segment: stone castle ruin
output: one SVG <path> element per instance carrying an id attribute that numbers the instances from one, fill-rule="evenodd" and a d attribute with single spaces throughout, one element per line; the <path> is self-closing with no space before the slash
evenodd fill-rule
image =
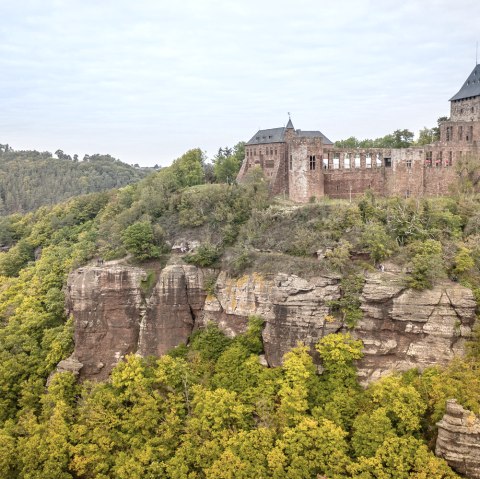
<path id="1" fill-rule="evenodd" d="M 463 155 L 480 154 L 480 65 L 477 64 L 459 91 L 450 99 L 451 107 L 450 119 L 440 123 L 440 140 L 431 144 L 405 148 L 337 148 L 321 131 L 304 131 L 294 128 L 291 118 L 285 127 L 260 130 L 245 145 L 245 158 L 237 178 L 240 183 L 250 169 L 259 165 L 268 181 L 273 195 L 284 195 L 297 202 L 306 202 L 313 197 L 350 198 L 361 195 L 368 189 L 385 196 L 394 195 L 405 197 L 415 197 L 444 195 L 449 193 L 449 186 L 456 180 L 455 164 Z"/>

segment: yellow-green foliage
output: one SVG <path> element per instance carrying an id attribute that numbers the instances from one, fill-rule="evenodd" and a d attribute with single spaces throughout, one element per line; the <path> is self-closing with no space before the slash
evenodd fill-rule
<path id="1" fill-rule="evenodd" d="M 216 262 L 222 254 L 231 255 L 238 270 L 258 267 L 259 258 L 269 257 L 279 268 L 307 265 L 314 276 L 333 267 L 343 273 L 341 298 L 331 304 L 351 327 L 361 315 L 359 298 L 364 283 L 363 268 L 354 256 L 369 254 L 372 262 L 390 260 L 410 270 L 411 286 L 427 288 L 447 273 L 478 292 L 480 288 L 480 237 L 475 218 L 480 217 L 480 205 L 474 197 L 454 201 L 447 199 L 423 200 L 379 199 L 368 193 L 358 204 L 326 201 L 291 209 L 278 206 L 268 208 L 266 185 L 258 171 L 253 171 L 245 185 L 200 185 L 204 174 L 201 151 L 193 150 L 177 160 L 174 165 L 122 190 L 74 199 L 64 204 L 0 220 L 0 242 L 10 250 L 0 254 L 0 476 L 8 479 L 47 478 L 105 479 L 182 478 L 380 478 L 449 478 L 455 475 L 427 447 L 448 398 L 455 398 L 474 413 L 480 413 L 480 340 L 474 337 L 468 358 L 456 360 L 444 370 L 436 368 L 384 378 L 363 391 L 357 381 L 355 363 L 362 355 L 362 343 L 347 334 L 330 334 L 321 339 L 313 353 L 321 361 L 320 375 L 309 349 L 300 344 L 285 356 L 281 368 L 262 367 L 258 357 L 263 351 L 261 318 L 251 318 L 247 333 L 229 339 L 213 323 L 195 334 L 189 343 L 158 359 L 129 356 L 113 370 L 110 382 L 78 385 L 70 373 L 55 375 L 46 389 L 45 382 L 57 363 L 72 352 L 72 322 L 64 313 L 64 286 L 68 272 L 98 256 L 105 258 L 122 255 L 129 251 L 154 256 L 144 243 L 157 247 L 183 237 L 202 238 L 204 244 L 197 254 L 198 265 Z M 316 251 L 332 251 L 325 256 L 313 257 Z M 259 274 L 256 284 L 265 285 Z"/>

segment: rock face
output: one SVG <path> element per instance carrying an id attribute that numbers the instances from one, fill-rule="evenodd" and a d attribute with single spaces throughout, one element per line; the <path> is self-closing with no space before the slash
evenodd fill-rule
<path id="1" fill-rule="evenodd" d="M 60 363 L 57 370 L 70 370 L 83 379 L 105 380 L 115 365 L 128 353 L 157 356 L 180 344 L 186 343 L 194 328 L 203 327 L 210 321 L 216 322 L 225 333 L 232 336 L 246 330 L 249 315 L 260 315 L 265 321 L 263 336 L 265 355 L 262 359 L 270 366 L 280 365 L 284 354 L 301 341 L 310 347 L 315 358 L 314 344 L 325 335 L 345 329 L 343 323 L 329 315 L 329 302 L 340 297 L 340 277 L 325 275 L 306 280 L 293 275 L 281 274 L 267 278 L 254 273 L 235 280 L 222 271 L 216 279 L 215 294 L 206 295 L 205 284 L 212 279 L 213 272 L 186 265 L 171 265 L 162 269 L 150 295 L 143 291 L 141 284 L 148 276 L 141 268 L 118 266 L 82 267 L 70 275 L 67 288 L 67 307 L 75 321 L 75 350 L 71 358 Z M 431 365 L 447 363 L 454 355 L 463 353 L 465 339 L 470 336 L 475 317 L 475 302 L 471 291 L 453 282 L 445 282 L 432 289 L 420 292 L 407 289 L 398 273 L 377 272 L 367 274 L 361 298 L 363 317 L 352 333 L 364 343 L 364 357 L 357 365 L 361 381 L 365 383 L 393 370 L 401 371 L 414 367 L 424 368 Z M 449 400 L 446 414 L 438 424 L 439 430 L 436 453 L 446 459 L 453 468 L 471 478 L 480 478 L 480 420 L 454 402 Z"/>
<path id="2" fill-rule="evenodd" d="M 87 267 L 76 270 L 69 277 L 67 284 L 68 311 L 73 314 L 75 325 L 75 350 L 73 358 L 83 364 L 80 373 L 80 378 L 99 379 L 106 379 L 113 366 L 126 354 L 135 352 L 139 333 L 139 321 L 142 305 L 142 297 L 140 287 L 141 280 L 146 277 L 145 271 L 138 268 L 119 266 L 110 267 Z"/>
<path id="3" fill-rule="evenodd" d="M 249 315 L 260 315 L 265 321 L 263 337 L 266 359 L 271 366 L 280 365 L 284 354 L 301 341 L 312 347 L 325 334 L 338 330 L 343 326 L 338 322 L 331 322 L 324 320 L 329 312 L 328 301 L 340 298 L 339 278 L 335 276 L 314 278 L 308 281 L 293 275 L 279 274 L 271 279 L 266 279 L 259 275 L 254 274 L 237 279 L 228 278 L 225 273 L 221 273 L 217 279 L 215 296 L 209 296 L 205 303 L 203 321 L 216 321 L 227 334 L 233 335 L 245 330 Z"/>
<path id="4" fill-rule="evenodd" d="M 215 321 L 226 334 L 233 336 L 246 330 L 249 315 L 258 315 L 265 319 L 263 338 L 266 360 L 271 367 L 281 364 L 283 355 L 300 341 L 308 345 L 315 356 L 314 344 L 326 334 L 343 330 L 343 324 L 329 315 L 329 302 L 340 297 L 340 277 L 333 275 L 325 275 L 306 280 L 293 275 L 279 274 L 267 278 L 254 273 L 235 280 L 222 271 L 218 276 L 213 294 L 207 295 L 204 288 L 206 278 L 211 278 L 212 272 L 187 265 L 169 265 L 161 271 L 151 294 L 146 297 L 140 285 L 146 274 L 142 269 L 124 266 L 85 267 L 71 273 L 68 284 L 68 303 L 75 320 L 75 352 L 72 358 L 84 365 L 80 370 L 80 378 L 106 379 L 113 366 L 126 354 L 136 352 L 142 355 L 160 355 L 179 344 L 186 343 L 193 329 L 204 326 L 210 321 Z M 418 292 L 406 288 L 400 274 L 391 272 L 367 273 L 361 300 L 361 308 L 364 314 L 353 333 L 364 342 L 364 358 L 357 363 L 361 381 L 365 383 L 393 370 L 402 371 L 414 367 L 422 368 L 436 364 L 446 364 L 455 354 L 461 354 L 475 320 L 475 302 L 471 291 L 454 282 L 445 282 L 430 290 Z"/>
<path id="5" fill-rule="evenodd" d="M 438 430 L 438 434 L 435 451 L 436 455 L 444 458 L 453 469 L 471 479 L 480 479 L 480 419 L 472 413 L 461 406 L 454 400 L 449 400 L 447 403 L 446 412 L 441 421 L 437 422 Z"/>
<path id="6" fill-rule="evenodd" d="M 361 298 L 361 308 L 364 314 L 354 331 L 354 336 L 363 340 L 365 357 L 357 363 L 360 379 L 365 383 L 393 370 L 403 371 L 413 367 L 422 368 L 436 364 L 445 364 L 456 354 L 462 354 L 465 338 L 470 336 L 475 317 L 475 302 L 471 291 L 453 282 L 442 283 L 431 290 L 418 292 L 406 288 L 399 274 L 374 272 L 366 275 L 366 281 Z M 203 321 L 215 320 L 227 333 L 233 335 L 245 329 L 249 314 L 258 314 L 266 320 L 263 338 L 266 356 L 269 364 L 275 366 L 280 364 L 284 353 L 301 341 L 313 348 L 314 344 L 326 334 L 344 329 L 338 320 L 331 322 L 324 320 L 329 313 L 328 302 L 340 296 L 339 278 L 334 276 L 314 278 L 308 281 L 292 275 L 280 274 L 269 280 L 255 274 L 234 280 L 221 273 L 216 284 L 216 295 L 206 299 Z"/>
<path id="7" fill-rule="evenodd" d="M 359 374 L 364 381 L 375 379 L 392 370 L 404 371 L 413 367 L 423 368 L 436 364 L 446 364 L 455 355 L 463 353 L 466 338 L 470 337 L 475 319 L 475 302 L 472 292 L 458 284 L 450 281 L 437 285 L 432 290 L 416 291 L 405 288 L 397 273 L 375 273 L 367 274 L 361 299 L 362 303 L 361 308 L 364 313 L 355 330 L 355 335 L 364 342 L 364 357 L 359 363 Z"/>
<path id="8" fill-rule="evenodd" d="M 193 329 L 195 316 L 203 305 L 206 294 L 203 290 L 203 272 L 192 266 L 179 266 L 173 265 L 163 269 L 150 297 L 145 297 L 140 284 L 147 276 L 146 272 L 139 268 L 124 266 L 84 267 L 73 272 L 69 277 L 67 285 L 67 308 L 74 318 L 75 326 L 75 351 L 70 359 L 80 364 L 80 378 L 103 380 L 107 378 L 111 370 L 126 354 L 137 352 L 145 356 L 163 354 L 175 346 L 186 342 Z"/>
<path id="9" fill-rule="evenodd" d="M 187 265 L 172 265 L 165 268 L 160 275 L 152 294 L 146 302 L 146 310 L 141 320 L 138 347 L 138 352 L 143 356 L 153 355 L 160 356 L 180 344 L 185 344 L 194 327 L 195 318 L 199 313 L 204 303 L 206 295 L 203 286 L 205 272 L 193 266 Z"/>

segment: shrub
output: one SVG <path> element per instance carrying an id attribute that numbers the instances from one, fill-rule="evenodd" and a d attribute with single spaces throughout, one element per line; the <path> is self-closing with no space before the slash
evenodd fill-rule
<path id="1" fill-rule="evenodd" d="M 412 262 L 412 270 L 410 279 L 408 280 L 408 284 L 411 288 L 420 289 L 432 288 L 436 280 L 445 276 L 445 272 L 443 267 L 442 250 L 442 244 L 438 241 L 430 239 L 423 242 L 416 242 L 412 244 L 411 249 L 413 255 Z"/>
<path id="2" fill-rule="evenodd" d="M 210 243 L 203 243 L 198 247 L 196 251 L 185 256 L 184 259 L 187 263 L 195 265 L 201 267 L 208 267 L 212 266 L 217 262 L 220 257 L 220 252 L 217 246 Z"/>
<path id="3" fill-rule="evenodd" d="M 127 251 L 131 253 L 137 260 L 145 260 L 151 258 L 156 258 L 160 256 L 160 250 L 154 243 L 154 232 L 151 223 L 147 221 L 139 221 L 126 228 L 122 235 L 122 242 Z"/>

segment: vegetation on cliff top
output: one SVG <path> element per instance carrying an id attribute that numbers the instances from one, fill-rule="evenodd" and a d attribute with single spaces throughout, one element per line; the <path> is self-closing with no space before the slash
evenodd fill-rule
<path id="1" fill-rule="evenodd" d="M 9 250 L 0 254 L 0 476 L 7 478 L 140 478 L 317 477 L 418 477 L 447 478 L 456 476 L 427 447 L 448 398 L 455 397 L 474 412 L 480 412 L 480 340 L 472 342 L 471 357 L 454 362 L 447 370 L 432 369 L 383 380 L 364 391 L 358 387 L 352 361 L 360 355 L 359 344 L 347 336 L 329 335 L 317 347 L 324 361 L 324 372 L 319 376 L 305 348 L 299 347 L 286 356 L 283 368 L 268 369 L 258 364 L 260 321 L 252 320 L 250 332 L 231 341 L 212 325 L 192 339 L 190 347 L 181 347 L 159 360 L 131 357 L 116 368 L 109 383 L 77 385 L 70 373 L 58 374 L 45 390 L 45 380 L 58 362 L 72 352 L 72 323 L 65 317 L 63 288 L 69 271 L 95 258 L 117 258 L 129 253 L 139 261 L 166 253 L 177 240 L 199 241 L 201 245 L 185 258 L 195 264 L 221 265 L 237 273 L 251 269 L 273 274 L 280 268 L 306 275 L 334 269 L 342 276 L 343 299 L 332 306 L 354 322 L 362 283 L 358 273 L 388 260 L 406 269 L 411 286 L 424 288 L 447 275 L 472 288 L 480 300 L 480 203 L 474 194 L 428 200 L 379 199 L 368 193 L 356 203 L 326 201 L 303 206 L 272 202 L 260 173 L 254 170 L 245 185 L 208 184 L 200 150 L 192 150 L 161 171 L 122 189 L 75 198 L 56 206 L 44 207 L 28 214 L 0 217 L 0 241 Z"/>

